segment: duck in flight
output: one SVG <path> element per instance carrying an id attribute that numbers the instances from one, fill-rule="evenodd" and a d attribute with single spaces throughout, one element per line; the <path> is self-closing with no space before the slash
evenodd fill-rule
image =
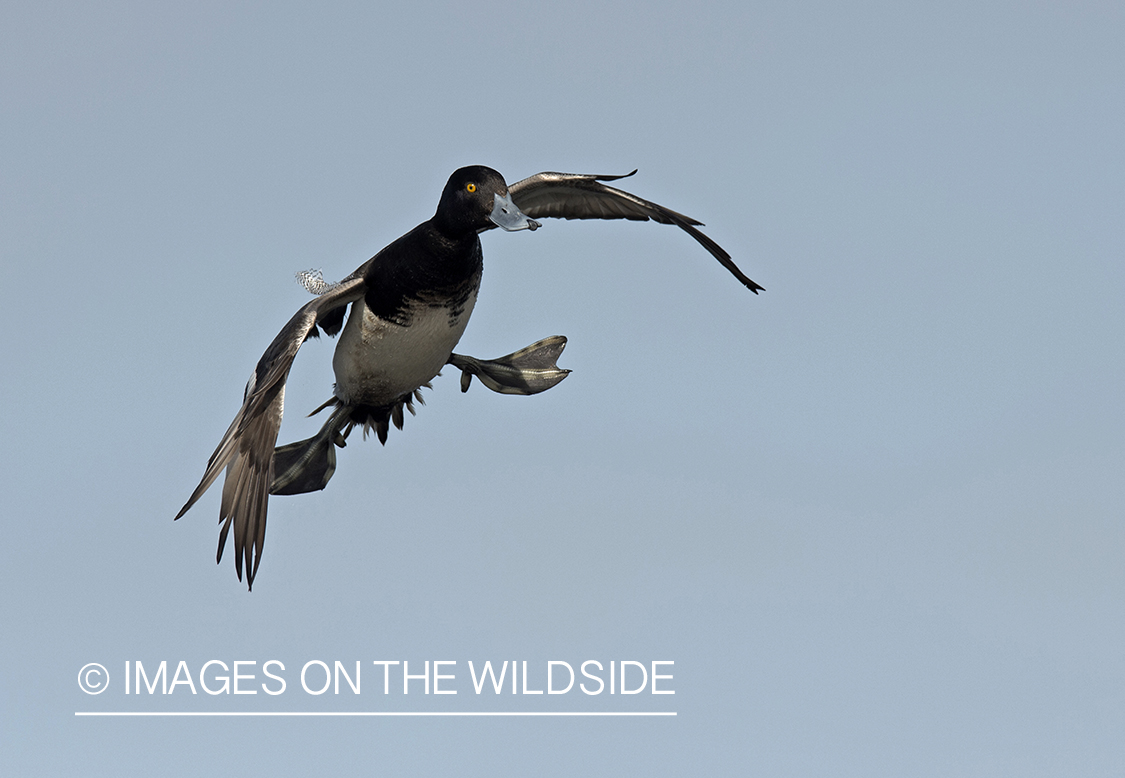
<path id="1" fill-rule="evenodd" d="M 445 185 L 435 215 L 383 249 L 342 281 L 327 285 L 317 272 L 297 274 L 303 286 L 317 296 L 298 310 L 264 352 L 246 386 L 242 405 L 209 461 L 202 479 L 175 519 L 182 517 L 226 469 L 219 514 L 218 563 L 233 524 L 236 572 L 241 582 L 244 565 L 251 590 L 263 549 L 269 495 L 297 494 L 323 489 L 336 469 L 335 447 L 342 448 L 354 426 L 373 432 L 385 443 L 390 423 L 402 429 L 404 409 L 412 414 L 421 392 L 447 363 L 462 371 L 461 388 L 466 392 L 474 376 L 494 392 L 529 395 L 551 388 L 569 373 L 555 364 L 567 340 L 560 336 L 548 338 L 501 358 L 485 360 L 453 353 L 474 308 L 483 268 L 479 234 L 497 226 L 507 231 L 539 228 L 538 218 L 651 220 L 680 227 L 696 240 L 753 293 L 763 289 L 743 273 L 720 246 L 697 229 L 701 222 L 603 183 L 626 177 L 543 172 L 509 186 L 497 171 L 478 165 L 455 171 Z M 332 409 L 322 429 L 310 439 L 275 448 L 282 418 L 285 382 L 300 345 L 321 332 L 340 337 L 332 360 L 336 380 L 332 397 L 313 413 Z"/>

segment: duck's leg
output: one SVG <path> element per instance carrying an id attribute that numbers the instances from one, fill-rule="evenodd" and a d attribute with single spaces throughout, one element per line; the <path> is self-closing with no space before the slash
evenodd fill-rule
<path id="1" fill-rule="evenodd" d="M 556 361 L 567 343 L 565 336 L 553 336 L 539 341 L 508 355 L 491 360 L 483 360 L 453 353 L 447 362 L 462 371 L 461 386 L 463 392 L 467 392 L 473 376 L 477 376 L 486 387 L 496 392 L 506 394 L 531 395 L 547 390 L 561 381 L 569 374 L 569 370 L 557 368 Z"/>
<path id="2" fill-rule="evenodd" d="M 273 454 L 275 475 L 269 493 L 276 495 L 287 495 L 300 494 L 324 489 L 335 471 L 336 465 L 335 447 L 345 447 L 345 439 L 350 429 L 347 406 L 336 408 L 319 432 L 311 438 L 275 448 Z"/>

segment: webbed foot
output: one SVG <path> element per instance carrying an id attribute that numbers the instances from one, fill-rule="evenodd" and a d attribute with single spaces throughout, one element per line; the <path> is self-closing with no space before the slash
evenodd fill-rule
<path id="1" fill-rule="evenodd" d="M 310 438 L 275 448 L 273 453 L 274 479 L 270 487 L 270 495 L 290 495 L 306 493 L 324 489 L 336 470 L 335 448 L 346 447 L 346 438 L 351 428 L 346 422 L 345 414 L 337 409 L 317 434 Z"/>
<path id="2" fill-rule="evenodd" d="M 491 360 L 483 360 L 453 353 L 447 362 L 462 371 L 461 386 L 463 392 L 467 392 L 473 376 L 477 376 L 485 386 L 493 391 L 504 394 L 532 395 L 547 390 L 563 380 L 572 371 L 556 367 L 556 361 L 567 343 L 565 336 L 553 336 L 536 342 L 511 354 Z"/>

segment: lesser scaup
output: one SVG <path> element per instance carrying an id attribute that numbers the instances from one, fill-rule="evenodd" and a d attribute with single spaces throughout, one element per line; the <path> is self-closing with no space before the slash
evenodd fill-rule
<path id="1" fill-rule="evenodd" d="M 555 364 L 567 340 L 560 336 L 548 338 L 499 359 L 483 360 L 452 353 L 473 311 L 483 267 L 479 233 L 498 226 L 507 231 L 539 228 L 538 218 L 650 220 L 683 228 L 756 295 L 762 288 L 739 270 L 726 251 L 697 229 L 701 222 L 602 183 L 627 177 L 542 173 L 508 186 L 498 171 L 473 165 L 455 171 L 445 186 L 435 215 L 382 250 L 339 283 L 327 284 L 315 273 L 298 274 L 303 285 L 317 296 L 290 319 L 266 350 L 245 387 L 244 402 L 208 464 L 202 480 L 175 518 L 183 516 L 225 469 L 227 473 L 222 492 L 217 562 L 234 525 L 235 567 L 240 581 L 244 564 L 251 589 L 262 556 L 269 494 L 299 494 L 324 488 L 335 469 L 335 453 L 356 425 L 375 432 L 385 442 L 390 423 L 401 429 L 404 409 L 414 414 L 413 403 L 446 363 L 462 370 L 462 391 L 468 390 L 473 375 L 494 392 L 532 395 L 554 386 L 569 373 Z M 285 382 L 296 353 L 305 340 L 320 334 L 341 335 L 332 361 L 336 379 L 333 397 L 316 411 L 333 408 L 321 431 L 311 438 L 274 449 L 282 417 Z"/>

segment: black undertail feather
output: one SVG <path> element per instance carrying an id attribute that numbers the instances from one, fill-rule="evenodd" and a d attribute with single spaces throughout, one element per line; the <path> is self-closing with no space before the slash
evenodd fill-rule
<path id="1" fill-rule="evenodd" d="M 310 438 L 275 448 L 273 452 L 273 478 L 269 492 L 275 495 L 290 495 L 306 493 L 324 489 L 336 470 L 336 448 L 344 448 L 348 436 L 355 427 L 363 427 L 365 439 L 372 430 L 385 446 L 391 424 L 401 430 L 404 424 L 404 409 L 412 415 L 416 415 L 414 403 L 425 404 L 419 387 L 389 404 L 380 406 L 364 405 L 345 405 L 336 397 L 331 398 L 312 412 L 310 416 L 330 407 L 334 410 L 319 432 Z"/>
<path id="2" fill-rule="evenodd" d="M 424 406 L 425 402 L 420 388 L 432 388 L 431 383 L 427 382 L 412 392 L 406 394 L 389 404 L 380 406 L 362 404 L 350 405 L 348 409 L 349 420 L 352 424 L 363 428 L 365 438 L 371 431 L 376 434 L 381 444 L 386 444 L 390 423 L 401 431 L 404 423 L 404 409 L 412 415 L 416 415 L 414 401 Z"/>

